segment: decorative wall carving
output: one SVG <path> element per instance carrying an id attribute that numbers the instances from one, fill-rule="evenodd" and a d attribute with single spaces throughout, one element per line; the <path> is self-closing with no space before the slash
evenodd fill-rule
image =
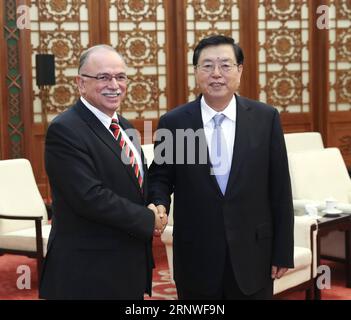
<path id="1" fill-rule="evenodd" d="M 194 46 L 203 37 L 216 32 L 232 36 L 239 43 L 239 18 L 251 13 L 256 16 L 252 0 L 98 0 L 104 4 L 109 3 L 109 7 L 99 6 L 99 12 L 88 12 L 88 7 L 98 8 L 96 0 L 6 0 L 1 2 L 4 25 L 4 50 L 7 60 L 0 68 L 8 90 L 3 94 L 8 105 L 3 107 L 0 129 L 7 134 L 3 142 L 6 156 L 13 158 L 31 155 L 38 184 L 47 194 L 43 157 L 45 130 L 45 123 L 74 102 L 78 96 L 75 81 L 78 59 L 82 51 L 89 46 L 89 38 L 93 42 L 110 38 L 110 42 L 125 58 L 129 66 L 130 85 L 128 94 L 121 110 L 122 114 L 130 119 L 156 119 L 175 105 L 169 105 L 184 91 L 184 84 L 188 86 L 188 100 L 196 97 L 192 58 Z M 327 102 L 317 106 L 310 105 L 309 74 L 315 75 L 316 71 L 310 69 L 308 45 L 319 39 L 319 35 L 309 34 L 313 21 L 309 21 L 310 11 L 308 5 L 316 2 L 303 0 L 258 0 L 259 77 L 260 99 L 276 106 L 278 110 L 287 112 L 282 118 L 284 127 L 291 131 L 308 130 L 319 120 L 313 115 L 327 109 Z M 349 0 L 328 0 L 330 27 L 329 31 L 330 45 L 330 65 L 320 72 L 324 80 L 329 78 L 330 92 L 321 92 L 324 102 L 329 97 L 329 110 L 339 112 L 330 112 L 325 118 L 327 123 L 321 122 L 328 145 L 340 147 L 347 162 L 351 164 L 350 138 L 351 84 L 350 64 L 351 50 L 351 4 Z M 35 77 L 35 53 L 53 53 L 56 58 L 56 85 L 45 89 L 40 96 Z M 26 38 L 29 30 L 21 31 L 16 28 L 16 7 L 23 2 L 31 5 L 30 14 L 31 21 L 30 40 Z M 28 63 L 32 68 L 33 108 L 33 119 L 29 119 L 28 107 L 31 103 L 27 74 L 21 74 L 21 68 Z M 244 28 L 251 21 L 243 21 L 240 33 L 251 41 L 257 36 L 249 38 L 257 30 Z M 186 54 L 188 74 L 184 76 L 184 66 L 171 57 Z M 326 58 L 312 57 L 318 66 L 325 64 Z M 31 45 L 32 55 L 20 62 L 20 57 L 25 57 Z M 255 86 L 255 71 L 248 86 Z M 95 30 L 89 30 L 89 24 L 97 21 Z M 32 137 L 32 141 L 24 141 L 24 134 Z M 175 83 L 169 88 L 169 78 Z M 185 17 L 184 36 L 182 18 Z M 179 39 L 178 30 L 185 39 Z M 24 122 L 29 131 L 24 132 Z M 25 99 L 21 101 L 22 89 Z M 46 107 L 43 111 L 43 97 Z M 175 72 L 168 75 L 168 70 Z M 249 58 L 255 54 L 250 52 Z"/>
<path id="2" fill-rule="evenodd" d="M 116 48 L 117 51 L 123 55 L 129 68 L 128 75 L 130 79 L 128 86 L 128 93 L 120 108 L 120 113 L 128 119 L 148 119 L 159 118 L 167 109 L 167 86 L 166 79 L 167 75 L 166 62 L 166 47 L 165 10 L 163 1 L 159 0 L 134 0 L 126 1 L 110 0 L 109 18 L 110 36 L 111 45 Z"/>
<path id="3" fill-rule="evenodd" d="M 332 0 L 330 5 L 329 16 L 330 30 L 329 28 L 330 48 L 329 52 L 330 62 L 330 90 L 329 97 L 330 103 L 329 105 L 330 111 L 351 111 L 351 2 L 346 0 Z"/>
<path id="4" fill-rule="evenodd" d="M 55 0 L 49 1 L 31 0 L 31 33 L 33 77 L 34 104 L 33 106 L 35 123 L 48 122 L 59 113 L 63 111 L 75 102 L 79 95 L 75 82 L 75 78 L 81 52 L 88 47 L 89 36 L 88 23 L 88 12 L 86 0 Z M 37 87 L 35 83 L 35 55 L 39 53 L 49 53 L 55 55 L 56 80 L 56 85 L 41 91 Z"/>
<path id="5" fill-rule="evenodd" d="M 192 0 L 186 0 L 186 23 L 187 37 L 188 77 L 188 99 L 193 100 L 197 95 L 193 66 L 192 61 L 193 51 L 197 43 L 203 38 L 212 34 L 222 34 L 233 37 L 237 43 L 239 40 L 239 12 L 237 0 L 233 1 L 227 0 L 208 0 L 204 1 Z"/>
<path id="6" fill-rule="evenodd" d="M 298 0 L 275 0 L 277 1 L 259 0 L 259 41 L 260 45 L 259 60 L 259 72 L 260 100 L 264 101 L 276 107 L 279 111 L 296 113 L 307 112 L 310 110 L 309 103 L 310 102 L 308 85 L 309 81 L 309 71 L 308 42 L 309 38 L 308 31 L 308 9 L 306 1 Z"/>

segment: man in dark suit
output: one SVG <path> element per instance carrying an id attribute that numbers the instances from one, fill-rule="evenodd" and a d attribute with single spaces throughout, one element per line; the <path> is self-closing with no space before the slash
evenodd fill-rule
<path id="1" fill-rule="evenodd" d="M 53 201 L 52 206 L 53 213 L 52 226 L 42 273 L 39 296 L 46 299 L 143 299 L 144 292 L 151 294 L 151 286 L 153 262 L 152 251 L 152 237 L 155 229 L 161 230 L 163 226 L 155 206 L 146 207 L 147 190 L 147 171 L 139 143 L 131 134 L 132 125 L 116 112 L 126 94 L 128 78 L 126 74 L 127 68 L 123 59 L 111 46 L 99 45 L 89 49 L 82 54 L 77 79 L 77 83 L 81 96 L 77 103 L 71 108 L 55 118 L 49 127 L 46 139 L 45 162 L 52 192 Z"/>
<path id="2" fill-rule="evenodd" d="M 274 107 L 236 95 L 243 69 L 243 52 L 231 37 L 211 36 L 200 41 L 194 51 L 193 62 L 197 84 L 202 94 L 196 100 L 174 109 L 160 118 L 159 127 L 158 134 L 155 145 L 155 158 L 149 171 L 150 185 L 150 198 L 160 210 L 168 211 L 171 195 L 174 191 L 174 222 L 173 233 L 174 275 L 179 299 L 271 299 L 273 290 L 273 279 L 281 277 L 293 264 L 293 210 L 291 189 L 286 150 L 278 112 Z M 165 134 L 167 130 L 172 134 Z"/>

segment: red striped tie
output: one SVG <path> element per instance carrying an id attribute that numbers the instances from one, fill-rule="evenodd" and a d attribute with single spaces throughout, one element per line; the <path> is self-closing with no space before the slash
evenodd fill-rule
<path id="1" fill-rule="evenodd" d="M 129 163 L 133 169 L 134 172 L 139 184 L 140 188 L 142 188 L 143 179 L 137 162 L 133 152 L 123 137 L 120 126 L 119 127 L 118 119 L 113 118 L 110 126 L 110 130 L 114 133 L 113 134 L 121 148 L 126 155 L 129 160 Z"/>

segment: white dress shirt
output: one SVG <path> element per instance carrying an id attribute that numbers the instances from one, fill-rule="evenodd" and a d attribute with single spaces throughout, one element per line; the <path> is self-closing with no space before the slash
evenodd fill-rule
<path id="1" fill-rule="evenodd" d="M 116 111 L 112 119 L 107 115 L 92 105 L 85 99 L 82 97 L 80 97 L 81 100 L 86 107 L 97 117 L 110 133 L 114 138 L 115 138 L 112 131 L 111 132 L 110 127 L 113 118 L 115 118 L 118 119 Z M 121 126 L 120 127 L 122 136 L 132 151 L 135 157 L 139 167 L 140 173 L 143 178 L 144 175 L 143 168 L 140 154 L 139 153 Z"/>
<path id="2" fill-rule="evenodd" d="M 227 149 L 229 159 L 232 160 L 234 145 L 235 138 L 236 120 L 236 99 L 234 95 L 228 106 L 222 111 L 218 112 L 211 108 L 206 102 L 202 95 L 201 102 L 201 110 L 202 118 L 207 145 L 209 150 L 209 154 L 211 155 L 211 140 L 214 128 L 214 123 L 212 119 L 216 114 L 223 114 L 226 116 L 221 125 L 223 134 L 225 138 Z"/>

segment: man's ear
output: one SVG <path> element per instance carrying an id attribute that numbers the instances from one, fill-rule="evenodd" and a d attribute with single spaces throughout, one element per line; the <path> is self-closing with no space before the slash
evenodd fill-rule
<path id="1" fill-rule="evenodd" d="M 85 83 L 84 79 L 80 76 L 78 76 L 80 75 L 76 76 L 76 82 L 79 90 L 81 94 L 85 92 Z"/>

